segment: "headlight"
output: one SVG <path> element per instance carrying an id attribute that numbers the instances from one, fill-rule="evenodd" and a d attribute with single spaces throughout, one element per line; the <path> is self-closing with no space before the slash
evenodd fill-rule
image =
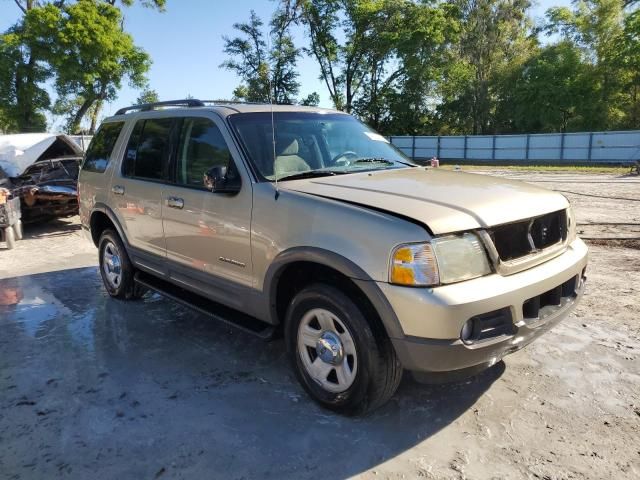
<path id="1" fill-rule="evenodd" d="M 484 248 L 479 238 L 473 233 L 460 234 L 434 238 L 430 243 L 400 245 L 393 251 L 390 274 L 390 282 L 395 284 L 417 286 L 435 286 L 439 284 L 453 283 L 478 277 L 488 274 L 491 270 Z"/>
<path id="2" fill-rule="evenodd" d="M 402 285 L 422 286 L 435 285 L 440 283 L 438 268 L 433 250 L 432 245 L 427 242 L 422 244 L 412 244 L 402 245 L 396 248 L 392 255 L 392 261 L 390 273 L 390 282 Z"/>

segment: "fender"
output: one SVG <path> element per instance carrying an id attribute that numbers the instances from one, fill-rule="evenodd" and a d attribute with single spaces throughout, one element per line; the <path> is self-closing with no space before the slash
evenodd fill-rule
<path id="1" fill-rule="evenodd" d="M 126 248 L 129 249 L 130 245 L 124 233 L 124 231 L 121 225 L 113 211 L 105 204 L 101 202 L 97 202 L 94 207 L 91 213 L 90 220 L 90 224 L 94 213 L 99 212 L 104 213 L 109 219 L 115 227 L 118 234 L 125 245 Z M 92 236 L 93 238 L 93 231 Z"/>
<path id="2" fill-rule="evenodd" d="M 385 296 L 374 280 L 361 268 L 350 260 L 334 252 L 316 247 L 293 247 L 278 254 L 269 267 L 265 276 L 263 287 L 263 292 L 268 295 L 269 305 L 269 311 L 272 323 L 277 324 L 278 320 L 276 304 L 278 282 L 286 267 L 290 264 L 296 262 L 309 262 L 318 264 L 328 267 L 341 273 L 352 280 L 365 295 L 376 310 L 381 319 L 390 338 L 403 338 L 404 334 L 399 321 L 393 309 Z"/>

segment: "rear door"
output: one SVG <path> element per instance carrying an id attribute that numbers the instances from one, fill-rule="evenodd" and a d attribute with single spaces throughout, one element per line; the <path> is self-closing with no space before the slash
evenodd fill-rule
<path id="1" fill-rule="evenodd" d="M 251 286 L 252 274 L 250 239 L 250 228 L 252 204 L 252 191 L 250 179 L 238 158 L 238 154 L 222 122 L 216 117 L 194 115 L 178 119 L 176 130 L 177 145 L 174 151 L 173 176 L 174 185 L 167 185 L 163 192 L 163 223 L 168 260 L 173 260 L 177 266 L 170 274 L 176 280 L 201 290 L 223 303 L 234 304 L 236 299 L 228 296 L 238 294 L 237 285 Z M 241 187 L 238 193 L 213 193 L 205 187 L 203 175 L 213 166 L 225 166 L 231 174 L 240 176 Z"/>
<path id="2" fill-rule="evenodd" d="M 79 211 L 81 222 L 85 229 L 89 228 L 91 214 L 96 204 L 108 203 L 109 196 L 109 186 L 113 167 L 118 166 L 119 137 L 127 134 L 123 133 L 125 121 L 104 122 L 94 136 L 85 155 L 78 181 Z"/>
<path id="3" fill-rule="evenodd" d="M 134 126 L 125 150 L 121 168 L 114 172 L 111 184 L 112 205 L 116 206 L 118 216 L 130 245 L 139 251 L 134 253 L 147 253 L 159 257 L 166 257 L 166 252 L 162 222 L 162 203 L 163 185 L 168 179 L 169 161 L 174 122 L 174 118 L 150 118 L 138 120 Z M 165 271 L 162 267 L 147 265 L 153 270 Z"/>

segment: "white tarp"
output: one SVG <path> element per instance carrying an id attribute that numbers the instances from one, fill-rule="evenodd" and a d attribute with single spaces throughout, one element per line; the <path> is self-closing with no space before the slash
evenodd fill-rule
<path id="1" fill-rule="evenodd" d="M 54 142 L 59 139 L 64 142 L 78 155 L 82 155 L 82 149 L 71 139 L 67 135 L 61 134 L 39 133 L 31 133 L 28 134 L 0 135 L 0 168 L 4 171 L 7 176 L 12 177 L 18 176 L 29 166 L 39 159 Z"/>

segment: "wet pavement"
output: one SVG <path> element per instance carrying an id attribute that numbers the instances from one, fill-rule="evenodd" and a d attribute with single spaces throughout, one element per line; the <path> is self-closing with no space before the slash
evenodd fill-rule
<path id="1" fill-rule="evenodd" d="M 95 266 L 0 280 L 0 330 L 0 479 L 65 478 L 319 478 L 329 471 L 338 479 L 369 470 L 405 451 L 441 430 L 467 410 L 504 370 L 503 363 L 470 382 L 444 386 L 425 387 L 406 379 L 393 401 L 370 417 L 353 419 L 336 416 L 317 407 L 298 386 L 289 368 L 281 340 L 266 342 L 220 324 L 152 293 L 139 302 L 124 302 L 110 299 L 104 290 Z"/>
<path id="2" fill-rule="evenodd" d="M 573 314 L 550 332 L 480 376 L 466 382 L 424 387 L 406 376 L 392 401 L 367 418 L 343 418 L 318 408 L 292 377 L 281 340 L 268 343 L 195 313 L 156 295 L 147 295 L 141 302 L 119 302 L 106 296 L 96 266 L 96 247 L 82 237 L 76 217 L 26 229 L 25 236 L 10 253 L 0 245 L 0 479 L 226 479 L 281 478 L 452 479 L 640 479 L 640 302 L 640 243 L 636 240 L 591 242 L 586 294 Z M 611 238 L 637 236 L 639 186 L 623 176 L 504 173 L 568 193 L 585 236 Z"/>

